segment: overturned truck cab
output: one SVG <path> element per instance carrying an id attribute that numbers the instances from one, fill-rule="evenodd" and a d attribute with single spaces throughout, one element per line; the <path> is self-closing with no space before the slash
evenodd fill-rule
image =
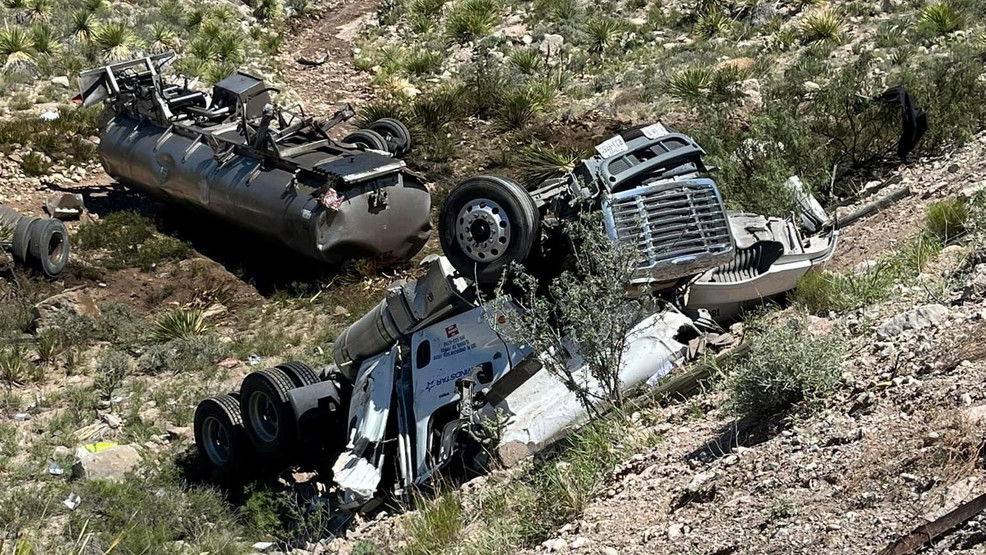
<path id="1" fill-rule="evenodd" d="M 310 117 L 298 105 L 289 109 L 274 104 L 270 94 L 277 91 L 253 76 L 239 71 L 214 85 L 211 95 L 165 80 L 164 69 L 176 58 L 172 52 L 93 69 L 80 74 L 81 100 L 86 106 L 104 103 L 106 113 L 100 135 L 99 153 L 106 172 L 123 184 L 165 201 L 201 209 L 213 216 L 269 238 L 303 256 L 330 263 L 357 256 L 371 256 L 396 261 L 408 259 L 420 250 L 430 234 L 430 197 L 422 177 L 408 170 L 400 157 L 411 148 L 411 138 L 406 126 L 397 120 L 381 119 L 336 141 L 328 135 L 331 128 L 354 115 L 348 106 L 324 122 Z"/>

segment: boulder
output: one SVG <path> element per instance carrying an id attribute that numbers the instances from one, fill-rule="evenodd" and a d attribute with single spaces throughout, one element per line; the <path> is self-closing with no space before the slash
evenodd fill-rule
<path id="1" fill-rule="evenodd" d="M 100 479 L 110 481 L 122 481 L 127 473 L 134 469 L 141 460 L 139 452 L 132 445 L 118 445 L 93 452 L 81 446 L 75 451 L 76 461 L 72 469 L 74 479 Z"/>
<path id="2" fill-rule="evenodd" d="M 548 57 L 556 55 L 560 52 L 561 48 L 564 43 L 564 37 L 557 34 L 545 34 L 545 35 L 539 47 L 540 52 Z"/>
<path id="3" fill-rule="evenodd" d="M 909 329 L 918 330 L 935 326 L 945 320 L 951 311 L 941 304 L 930 304 L 918 307 L 908 312 L 895 316 L 878 327 L 877 336 L 883 341 L 894 337 Z"/>
<path id="4" fill-rule="evenodd" d="M 52 327 L 56 327 L 61 325 L 60 319 L 65 313 L 90 317 L 95 319 L 100 316 L 101 312 L 92 295 L 85 288 L 73 288 L 38 302 L 34 307 L 39 331 Z"/>

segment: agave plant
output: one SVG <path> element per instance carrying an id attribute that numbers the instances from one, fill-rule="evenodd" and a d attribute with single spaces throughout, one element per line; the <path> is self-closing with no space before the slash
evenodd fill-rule
<path id="1" fill-rule="evenodd" d="M 696 23 L 696 31 L 702 35 L 708 37 L 713 37 L 727 30 L 732 22 L 726 13 L 721 8 L 703 13 L 698 19 Z"/>
<path id="2" fill-rule="evenodd" d="M 602 53 L 609 49 L 616 41 L 622 28 L 622 24 L 616 19 L 609 17 L 598 17 L 589 21 L 586 28 L 590 38 L 589 52 Z"/>
<path id="3" fill-rule="evenodd" d="M 500 6 L 497 0 L 466 0 L 456 5 L 447 21 L 447 31 L 450 36 L 462 42 L 484 37 L 489 34 L 500 19 Z"/>
<path id="4" fill-rule="evenodd" d="M 27 0 L 26 12 L 31 21 L 38 22 L 46 22 L 50 20 L 54 6 L 53 0 Z"/>
<path id="5" fill-rule="evenodd" d="M 843 25 L 842 16 L 834 9 L 830 7 L 824 7 L 806 14 L 802 21 L 802 31 L 804 39 L 809 42 L 818 41 L 827 41 L 840 42 L 843 37 Z"/>
<path id="6" fill-rule="evenodd" d="M 238 31 L 231 29 L 225 29 L 216 36 L 214 40 L 214 50 L 220 61 L 230 64 L 239 64 L 243 62 L 245 57 L 245 46 L 243 37 Z"/>
<path id="7" fill-rule="evenodd" d="M 203 312 L 195 309 L 182 309 L 178 308 L 167 312 L 160 316 L 155 324 L 152 334 L 155 340 L 166 341 L 177 339 L 188 339 L 202 334 L 207 328 Z"/>
<path id="8" fill-rule="evenodd" d="M 85 44 L 92 44 L 94 40 L 96 30 L 98 23 L 95 14 L 90 11 L 84 10 L 78 10 L 71 15 L 70 24 L 69 28 L 76 41 Z"/>
<path id="9" fill-rule="evenodd" d="M 949 1 L 944 0 L 935 2 L 924 7 L 921 12 L 918 23 L 920 28 L 931 34 L 938 35 L 943 35 L 960 29 L 964 24 L 964 14 L 960 11 Z"/>
<path id="10" fill-rule="evenodd" d="M 35 54 L 32 37 L 28 31 L 22 27 L 6 25 L 0 32 L 0 55 L 3 59 L 3 71 L 10 71 L 33 66 L 35 62 Z"/>
<path id="11" fill-rule="evenodd" d="M 152 52 L 157 53 L 179 49 L 180 45 L 180 40 L 176 32 L 166 23 L 162 21 L 156 21 L 150 26 L 151 38 L 151 42 L 149 48 Z"/>
<path id="12" fill-rule="evenodd" d="M 579 160 L 588 154 L 577 149 L 570 149 L 560 150 L 539 144 L 534 144 L 521 149 L 515 160 L 515 164 L 519 171 L 525 184 L 530 187 L 536 187 L 546 180 L 563 176 L 574 169 Z"/>
<path id="13" fill-rule="evenodd" d="M 534 73 L 541 69 L 545 63 L 545 59 L 538 50 L 530 48 L 516 50 L 510 54 L 509 61 L 523 73 L 529 75 Z"/>
<path id="14" fill-rule="evenodd" d="M 676 73 L 672 74 L 668 81 L 668 85 L 671 95 L 679 99 L 690 99 L 702 96 L 712 85 L 715 78 L 715 71 L 708 67 L 698 66 L 684 69 Z"/>
<path id="15" fill-rule="evenodd" d="M 32 26 L 31 31 L 31 35 L 33 48 L 36 53 L 41 54 L 50 55 L 58 52 L 61 46 L 60 40 L 55 34 L 51 26 L 45 23 L 39 23 Z"/>
<path id="16" fill-rule="evenodd" d="M 143 46 L 143 42 L 132 27 L 122 22 L 112 21 L 100 25 L 95 32 L 95 43 L 104 51 L 105 57 L 109 60 L 119 60 L 132 58 L 136 50 Z"/>

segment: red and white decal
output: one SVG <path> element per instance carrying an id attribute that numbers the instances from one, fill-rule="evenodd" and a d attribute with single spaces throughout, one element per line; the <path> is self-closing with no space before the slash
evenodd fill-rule
<path id="1" fill-rule="evenodd" d="M 339 210 L 345 199 L 338 194 L 333 188 L 329 188 L 323 196 L 320 202 L 327 208 L 333 210 Z"/>
<path id="2" fill-rule="evenodd" d="M 448 338 L 452 338 L 459 335 L 459 332 L 457 327 L 458 326 L 453 324 L 453 325 L 446 327 L 445 330 L 447 337 Z"/>

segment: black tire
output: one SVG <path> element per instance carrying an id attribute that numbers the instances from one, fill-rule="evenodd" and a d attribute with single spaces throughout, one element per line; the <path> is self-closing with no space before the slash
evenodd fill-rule
<path id="1" fill-rule="evenodd" d="M 376 131 L 368 129 L 359 129 L 343 138 L 342 142 L 350 145 L 389 152 L 388 148 L 388 144 L 385 138 Z"/>
<path id="2" fill-rule="evenodd" d="M 203 461 L 214 470 L 219 480 L 237 477 L 250 461 L 250 446 L 242 422 L 239 401 L 232 393 L 207 399 L 199 403 L 194 414 L 194 436 L 196 445 Z"/>
<path id="3" fill-rule="evenodd" d="M 368 126 L 368 129 L 375 131 L 381 135 L 388 144 L 388 150 L 395 156 L 402 156 L 410 151 L 412 146 L 411 134 L 406 125 L 400 121 L 392 118 L 382 118 L 375 121 Z"/>
<path id="4" fill-rule="evenodd" d="M 276 368 L 282 370 L 292 381 L 296 387 L 303 387 L 321 382 L 318 375 L 311 367 L 304 363 L 299 361 L 290 361 L 277 366 Z"/>
<path id="5" fill-rule="evenodd" d="M 63 271 L 69 260 L 70 249 L 67 229 L 62 221 L 55 219 L 38 219 L 30 228 L 30 244 L 28 252 L 29 263 L 33 265 L 49 277 L 55 277 Z"/>
<path id="6" fill-rule="evenodd" d="M 442 208 L 439 221 L 439 235 L 443 250 L 454 267 L 464 276 L 477 281 L 480 285 L 487 286 L 496 284 L 505 268 L 512 262 L 523 264 L 531 254 L 539 233 L 540 216 L 534 201 L 525 189 L 510 179 L 496 176 L 477 176 L 462 182 L 449 194 Z"/>
<path id="7" fill-rule="evenodd" d="M 288 456 L 293 452 L 297 442 L 297 427 L 289 401 L 288 392 L 295 387 L 289 376 L 281 369 L 273 368 L 249 374 L 243 381 L 240 391 L 240 409 L 245 432 L 251 444 L 258 454 L 270 460 L 279 460 Z"/>
<path id="8" fill-rule="evenodd" d="M 24 264 L 28 263 L 28 254 L 30 243 L 32 229 L 37 219 L 27 217 L 23 217 L 18 220 L 13 233 L 12 241 L 13 257 L 19 262 Z"/>

